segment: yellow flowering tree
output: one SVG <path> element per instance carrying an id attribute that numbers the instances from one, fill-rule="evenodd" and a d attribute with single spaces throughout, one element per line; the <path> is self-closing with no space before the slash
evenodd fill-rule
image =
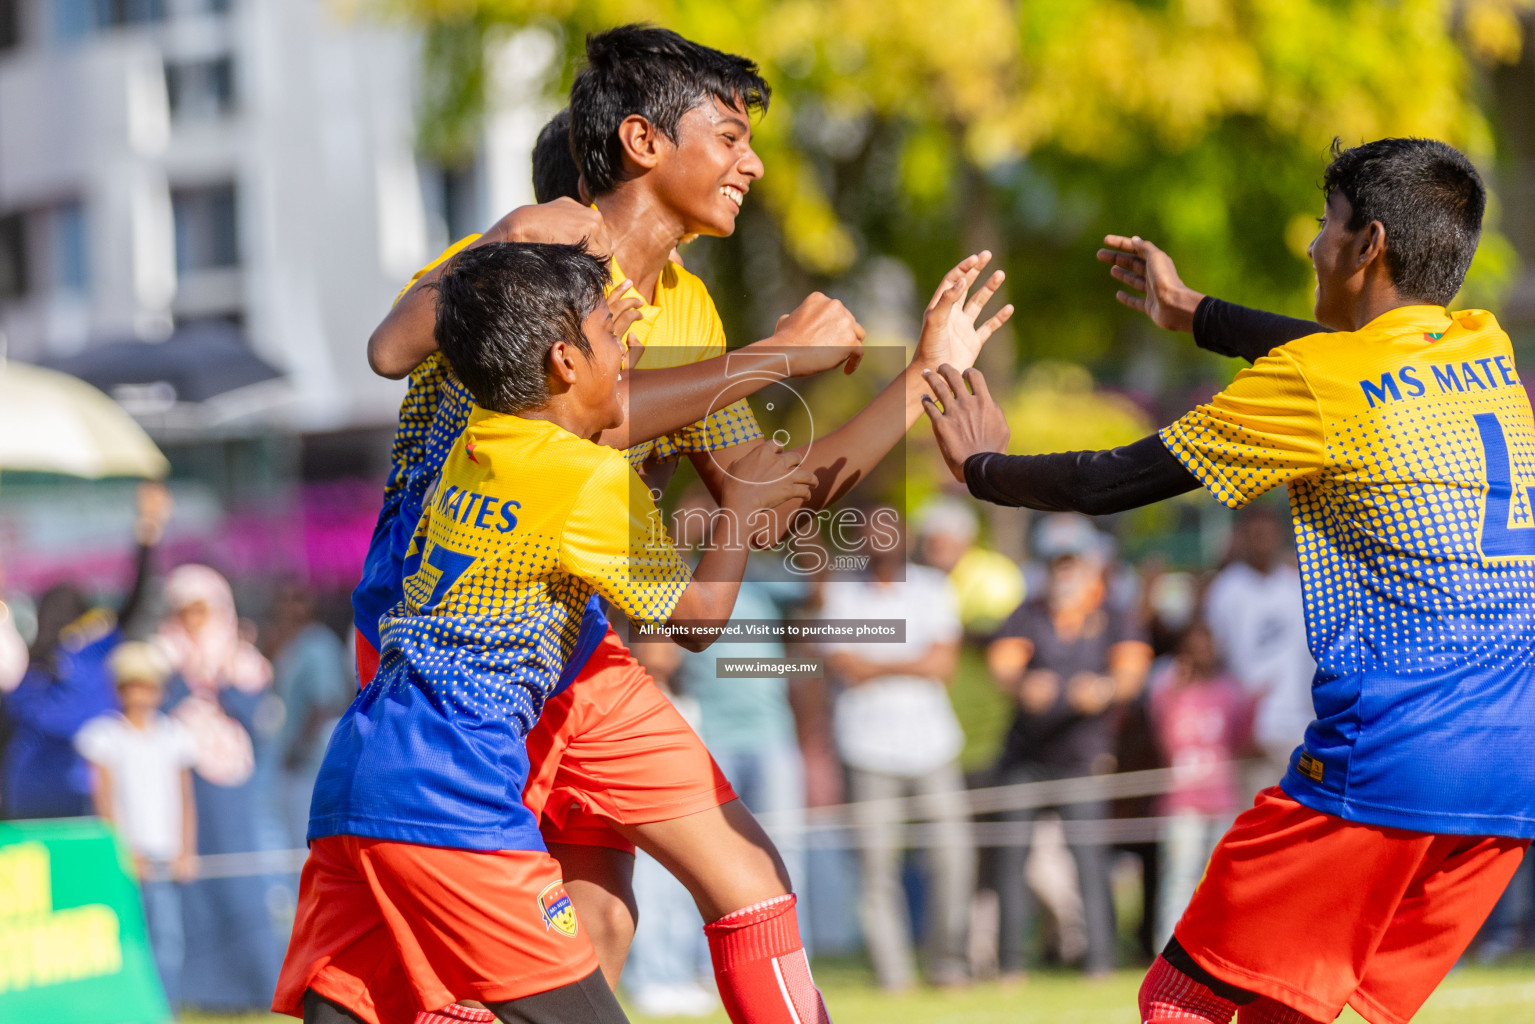
<path id="1" fill-rule="evenodd" d="M 641 19 L 758 60 L 775 89 L 773 108 L 758 129 L 768 174 L 758 189 L 770 216 L 748 223 L 737 244 L 777 247 L 795 270 L 785 287 L 836 281 L 871 256 L 893 255 L 927 282 L 967 246 L 981 241 L 1004 251 L 1023 313 L 1014 332 L 1021 355 L 1059 355 L 1095 362 L 1130 346 L 1092 250 L 1105 229 L 1157 237 L 1199 285 L 1253 301 L 1304 313 L 1310 284 L 1302 253 L 1320 202 L 1314 188 L 1334 136 L 1350 143 L 1392 134 L 1434 135 L 1461 146 L 1486 165 L 1495 136 L 1481 105 L 1482 67 L 1518 59 L 1524 0 L 1001 0 L 629 0 L 352 0 L 366 14 L 411 19 L 427 28 L 427 97 L 422 113 L 422 140 L 444 154 L 463 153 L 484 100 L 486 35 L 536 25 L 555 33 L 568 57 L 550 78 L 550 91 L 566 87 L 587 32 Z M 1510 271 L 1509 247 L 1494 234 L 1476 270 L 1483 302 Z"/>
<path id="2" fill-rule="evenodd" d="M 551 95 L 567 88 L 589 31 L 646 20 L 758 61 L 774 89 L 772 108 L 756 130 L 767 171 L 731 240 L 692 246 L 686 258 L 709 279 L 732 339 L 761 337 L 811 287 L 829 288 L 862 300 L 866 316 L 888 294 L 867 286 L 871 267 L 904 266 L 912 283 L 904 303 L 914 309 L 943 271 L 964 253 L 986 245 L 998 253 L 1020 313 L 987 355 L 987 371 L 1003 379 L 1039 360 L 1069 360 L 1171 412 L 1232 367 L 1154 329 L 1113 301 L 1114 286 L 1092 255 L 1104 232 L 1135 233 L 1155 239 L 1176 258 L 1186 281 L 1208 292 L 1302 316 L 1310 313 L 1311 275 L 1304 255 L 1321 203 L 1317 185 L 1334 137 L 1347 144 L 1400 133 L 1443 138 L 1489 169 L 1498 133 L 1487 112 L 1488 70 L 1520 59 L 1527 0 L 829 0 L 350 0 L 366 16 L 409 19 L 426 29 L 422 143 L 450 159 L 472 147 L 487 80 L 488 37 L 528 28 L 547 30 L 563 50 L 547 82 Z M 1046 390 L 1037 375 L 995 382 L 997 393 L 1017 395 L 1015 442 L 1036 451 L 1085 430 L 1084 420 L 1117 410 L 1106 429 L 1117 437 L 1135 417 L 1076 384 Z M 1495 229 L 1487 232 L 1461 304 L 1494 306 L 1514 270 L 1512 248 Z"/>

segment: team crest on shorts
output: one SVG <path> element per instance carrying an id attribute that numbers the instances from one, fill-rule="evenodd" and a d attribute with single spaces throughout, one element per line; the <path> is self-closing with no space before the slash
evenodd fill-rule
<path id="1" fill-rule="evenodd" d="M 573 937 L 577 935 L 578 925 L 575 911 L 562 880 L 550 884 L 537 896 L 541 916 L 547 928 L 555 930 L 567 936 Z"/>

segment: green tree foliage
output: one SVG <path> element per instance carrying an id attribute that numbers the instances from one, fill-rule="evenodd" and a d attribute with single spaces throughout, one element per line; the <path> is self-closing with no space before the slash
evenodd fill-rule
<path id="1" fill-rule="evenodd" d="M 836 287 L 878 257 L 895 258 L 924 289 L 963 253 L 984 244 L 1000 253 L 1019 312 L 1010 336 L 1020 359 L 1063 358 L 1086 364 L 1108 379 L 1164 393 L 1219 370 L 1119 308 L 1093 250 L 1107 230 L 1153 237 L 1177 259 L 1187 281 L 1210 292 L 1304 316 L 1310 309 L 1311 278 L 1304 253 L 1321 206 L 1316 184 L 1335 136 L 1347 144 L 1398 133 L 1439 137 L 1462 147 L 1486 167 L 1495 143 L 1481 100 L 1481 68 L 1518 59 L 1526 0 L 863 0 L 362 0 L 376 14 L 413 19 L 429 32 L 422 141 L 450 157 L 460 156 L 483 103 L 485 35 L 536 26 L 560 38 L 568 58 L 548 84 L 552 92 L 567 87 L 586 33 L 626 21 L 649 20 L 708 44 L 754 57 L 775 88 L 772 108 L 757 132 L 767 170 L 733 240 L 703 243 L 687 254 L 710 278 L 733 337 L 757 337 L 809 287 Z M 1485 242 L 1465 299 L 1492 305 L 1514 268 L 1511 248 L 1494 231 Z"/>

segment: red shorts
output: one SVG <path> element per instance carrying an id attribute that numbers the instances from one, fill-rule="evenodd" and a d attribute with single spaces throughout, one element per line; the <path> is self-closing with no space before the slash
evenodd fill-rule
<path id="1" fill-rule="evenodd" d="M 1468 946 L 1519 865 L 1529 840 L 1433 834 L 1356 824 L 1306 808 L 1275 787 L 1260 792 L 1253 807 L 1239 816 L 1213 853 L 1203 880 L 1175 929 L 1176 938 L 1198 964 L 1223 981 L 1276 1000 L 1319 1021 L 1332 1021 L 1348 1003 L 1372 1024 L 1406 1024 Z"/>
<path id="2" fill-rule="evenodd" d="M 524 802 L 540 817 L 545 842 L 603 846 L 630 851 L 634 848 L 612 828 L 672 819 L 716 807 L 735 799 L 736 794 L 696 733 L 610 628 L 570 687 L 548 702 L 526 741 L 532 773 L 524 789 Z"/>
<path id="3" fill-rule="evenodd" d="M 294 927 L 271 1009 L 301 1018 L 304 990 L 311 988 L 373 1024 L 397 1024 L 462 999 L 499 1003 L 558 988 L 586 977 L 599 967 L 593 947 L 579 927 L 554 858 L 538 851 L 468 851 L 334 835 L 314 841 L 302 873 Z"/>
<path id="4" fill-rule="evenodd" d="M 380 654 L 362 633 L 354 627 L 354 653 L 359 684 L 359 688 L 365 687 L 376 676 L 380 663 Z"/>
<path id="5" fill-rule="evenodd" d="M 610 627 L 571 685 L 546 703 L 540 718 L 526 739 L 531 770 L 524 791 L 524 803 L 539 817 L 546 842 L 610 847 L 632 853 L 633 847 L 613 827 L 673 819 L 736 800 L 736 794 L 698 736 Z M 377 656 L 360 632 L 357 637 L 359 679 L 366 686 L 377 668 Z"/>

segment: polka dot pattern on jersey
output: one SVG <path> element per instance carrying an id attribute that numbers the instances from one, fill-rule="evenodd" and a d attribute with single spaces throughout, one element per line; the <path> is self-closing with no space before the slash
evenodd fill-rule
<path id="1" fill-rule="evenodd" d="M 1317 716 L 1296 754 L 1285 787 L 1291 795 L 1317 810 L 1368 824 L 1446 833 L 1535 836 L 1535 430 L 1529 398 L 1516 373 L 1511 345 L 1489 314 L 1471 310 L 1449 316 L 1431 306 L 1391 310 L 1358 333 L 1309 336 L 1287 344 L 1241 373 L 1227 390 L 1160 432 L 1164 444 L 1217 499 L 1235 509 L 1281 483 L 1288 486 L 1309 642 L 1318 666 L 1312 691 Z"/>

